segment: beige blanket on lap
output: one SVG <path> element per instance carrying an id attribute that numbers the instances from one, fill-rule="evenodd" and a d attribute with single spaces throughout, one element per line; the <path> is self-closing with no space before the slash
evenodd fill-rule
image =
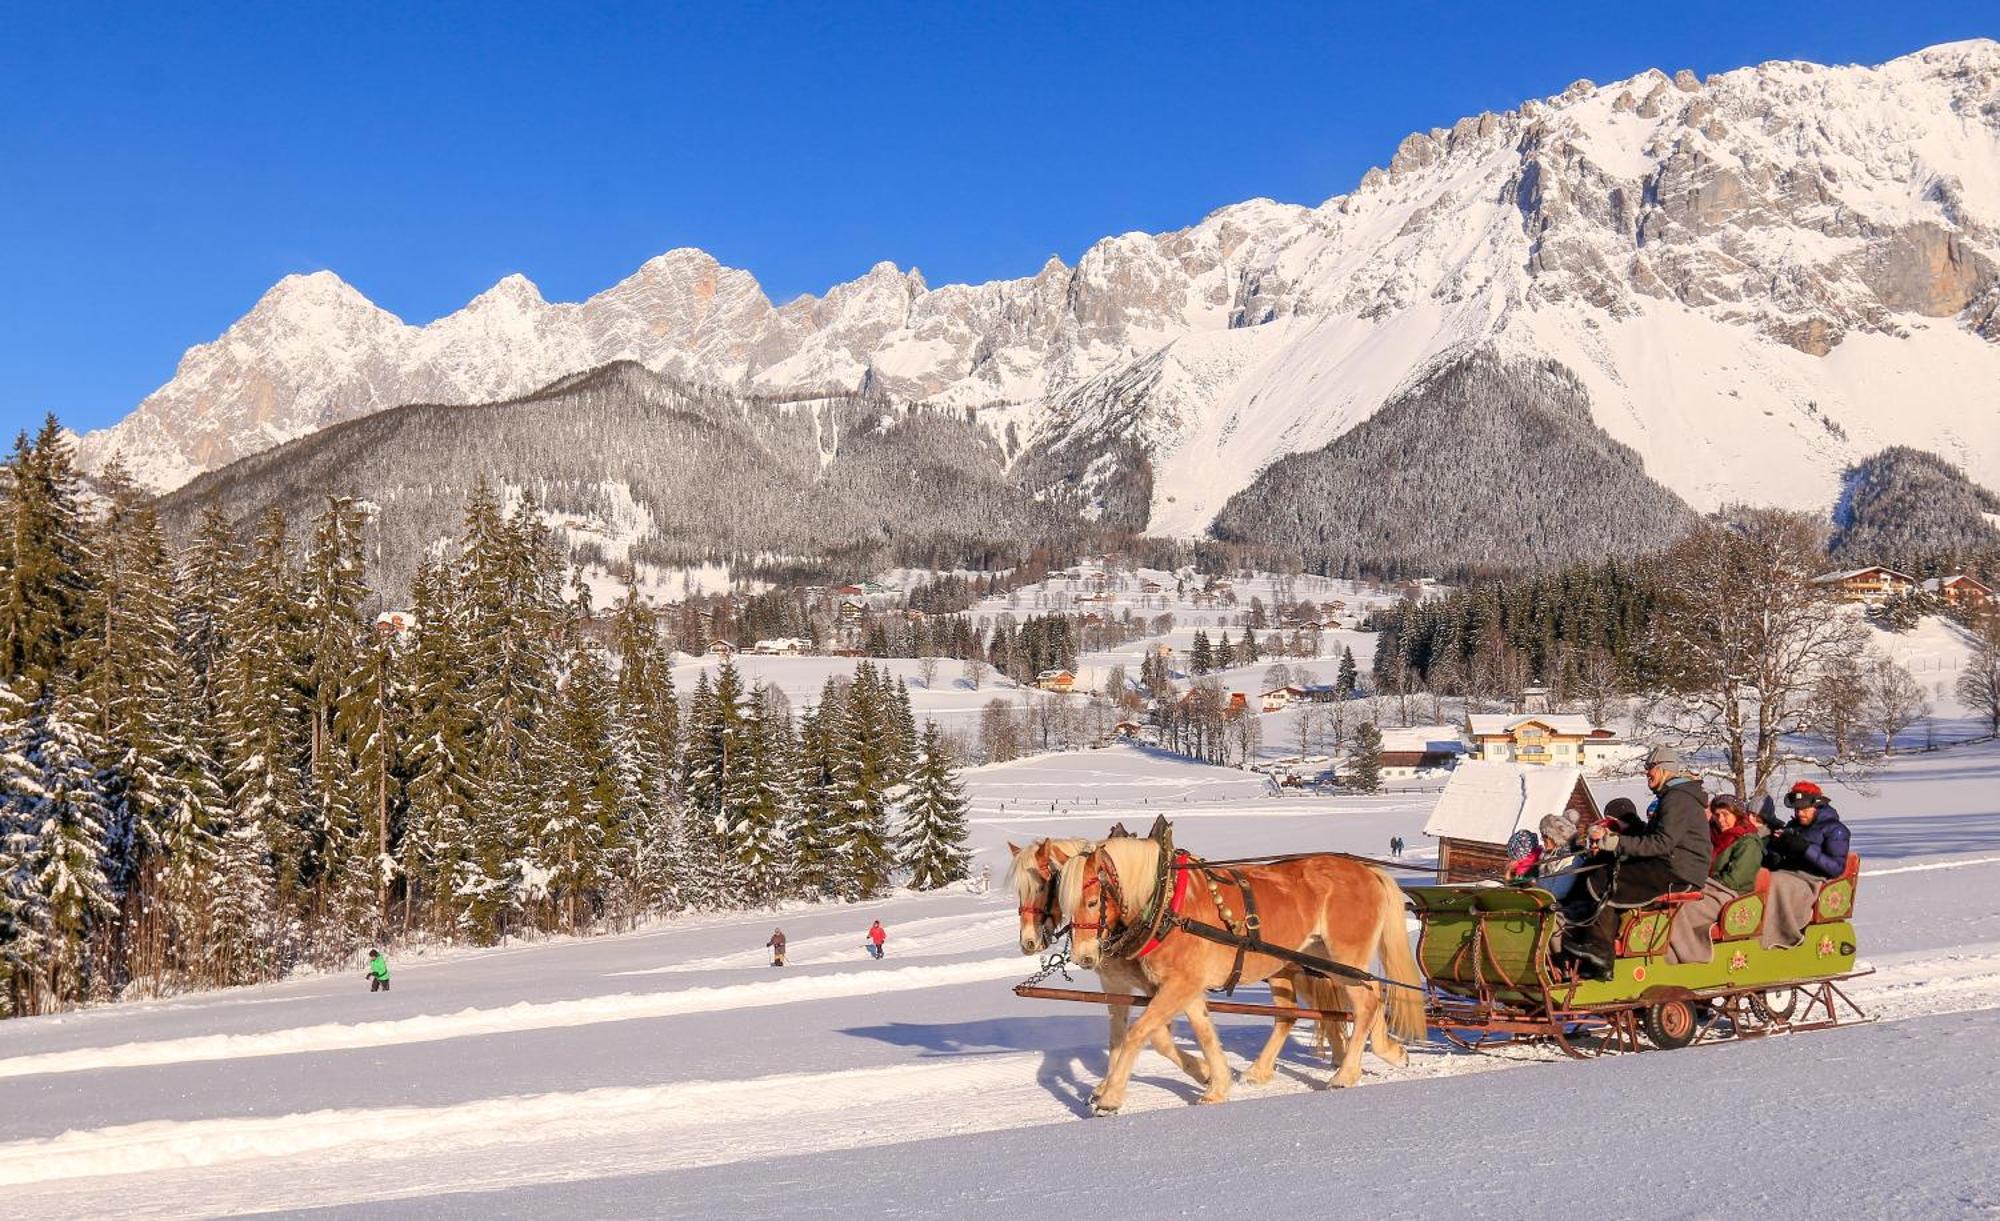
<path id="1" fill-rule="evenodd" d="M 1818 890 L 1825 879 L 1791 870 L 1773 870 L 1766 900 L 1766 913 L 1759 943 L 1765 948 L 1791 948 L 1803 942 L 1805 929 L 1811 921 Z"/>
<path id="2" fill-rule="evenodd" d="M 1714 950 L 1712 938 L 1713 924 L 1723 907 L 1737 895 L 1711 877 L 1704 884 L 1701 898 L 1681 905 L 1676 912 L 1670 928 L 1667 956 L 1668 963 L 1707 963 L 1713 960 Z"/>

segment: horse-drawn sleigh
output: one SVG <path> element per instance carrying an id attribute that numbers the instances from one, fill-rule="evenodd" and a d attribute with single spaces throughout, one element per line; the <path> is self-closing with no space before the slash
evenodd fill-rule
<path id="1" fill-rule="evenodd" d="M 1175 850 L 1162 823 L 1147 837 L 1118 836 L 1101 842 L 1045 840 L 1016 851 L 1010 877 L 1019 901 L 1022 953 L 1041 954 L 1067 934 L 1070 948 L 1044 960 L 1044 971 L 1014 990 L 1023 997 L 1106 1004 L 1111 1012 L 1110 1066 L 1091 1103 L 1100 1114 L 1117 1110 L 1138 1052 L 1149 1042 L 1207 1088 L 1205 1103 L 1225 1098 L 1231 1078 L 1209 1013 L 1268 1015 L 1274 1029 L 1245 1079 L 1265 1082 L 1295 1022 L 1315 1021 L 1322 1046 L 1340 1065 L 1332 1084 L 1355 1084 L 1364 1043 L 1394 1066 L 1404 1063 L 1406 1046 L 1436 1037 L 1463 1048 L 1541 1040 L 1576 1058 L 1653 1047 L 1672 1050 L 1709 1038 L 1754 1036 L 1867 1019 L 1841 985 L 1855 976 L 1856 938 L 1851 922 L 1859 860 L 1851 857 L 1844 875 L 1819 885 L 1801 939 L 1792 945 L 1759 937 L 1766 915 L 1762 889 L 1723 908 L 1710 931 L 1715 953 L 1709 963 L 1669 962 L 1668 936 L 1676 907 L 1697 894 L 1673 895 L 1623 915 L 1610 978 L 1587 980 L 1559 963 L 1555 950 L 1563 920 L 1553 895 L 1538 888 L 1472 884 L 1399 887 L 1387 870 L 1403 866 L 1335 853 L 1208 862 Z M 1100 972 L 1105 991 L 1048 987 L 1041 980 L 1073 964 Z M 1185 1014 L 1204 1053 L 1197 1061 L 1171 1042 L 1167 1025 Z M 1271 1004 L 1210 997 L 1263 980 L 1271 984 Z M 1406 904 L 1421 926 L 1414 955 L 1403 916 Z"/>

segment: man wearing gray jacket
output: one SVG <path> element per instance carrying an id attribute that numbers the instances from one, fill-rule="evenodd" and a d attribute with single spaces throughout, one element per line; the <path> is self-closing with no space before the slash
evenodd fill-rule
<path id="1" fill-rule="evenodd" d="M 1590 831 L 1600 868 L 1586 877 L 1586 886 L 1597 905 L 1591 917 L 1566 929 L 1563 945 L 1587 978 L 1610 978 L 1619 923 L 1624 910 L 1641 907 L 1672 891 L 1700 890 L 1707 876 L 1711 855 L 1706 793 L 1693 775 L 1683 772 L 1677 754 L 1671 748 L 1655 746 L 1646 758 L 1647 785 L 1658 797 L 1651 817 L 1642 829 L 1620 833 L 1601 824 Z"/>

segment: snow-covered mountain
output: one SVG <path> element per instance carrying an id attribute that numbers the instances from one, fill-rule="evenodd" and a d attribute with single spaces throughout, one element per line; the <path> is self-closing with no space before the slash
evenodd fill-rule
<path id="1" fill-rule="evenodd" d="M 1825 509 L 1848 463 L 1895 443 L 1938 453 L 1987 486 L 2000 485 L 2000 42 L 1979 40 L 1933 47 L 1874 68 L 1776 62 L 1706 78 L 1651 72 L 1603 87 L 1581 80 L 1557 96 L 1410 136 L 1351 192 L 1313 208 L 1257 200 L 1224 208 L 1184 231 L 1105 238 L 1070 268 L 1055 258 L 1025 279 L 935 287 L 887 262 L 825 293 L 774 306 L 751 276 L 690 248 L 668 252 L 582 304 L 547 303 L 524 277 L 510 276 L 457 312 L 424 326 L 406 325 L 329 272 L 285 278 L 216 341 L 189 350 L 175 376 L 119 424 L 84 439 L 88 466 L 121 452 L 142 479 L 160 489 L 326 425 L 406 402 L 471 403 L 518 395 L 568 374 L 626 359 L 682 379 L 752 390 L 854 390 L 975 409 L 1015 462 L 1130 499 L 1135 467 L 1147 475 L 1134 512 L 1153 533 L 1196 533 L 1278 458 L 1323 448 L 1450 359 L 1476 351 L 1566 366 L 1587 393 L 1595 425 L 1642 456 L 1646 473 L 1699 509 L 1738 499 Z"/>

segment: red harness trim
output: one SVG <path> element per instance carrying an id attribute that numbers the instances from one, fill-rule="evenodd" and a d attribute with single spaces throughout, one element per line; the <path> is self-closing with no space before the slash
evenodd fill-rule
<path id="1" fill-rule="evenodd" d="M 1176 874 L 1172 895 L 1166 912 L 1156 924 L 1161 931 L 1167 928 L 1167 917 L 1178 916 L 1191 885 L 1193 869 L 1190 854 L 1183 850 L 1176 850 L 1169 866 Z M 1138 952 L 1135 958 L 1143 958 L 1158 948 L 1163 938 L 1161 934 L 1157 932 Z"/>

